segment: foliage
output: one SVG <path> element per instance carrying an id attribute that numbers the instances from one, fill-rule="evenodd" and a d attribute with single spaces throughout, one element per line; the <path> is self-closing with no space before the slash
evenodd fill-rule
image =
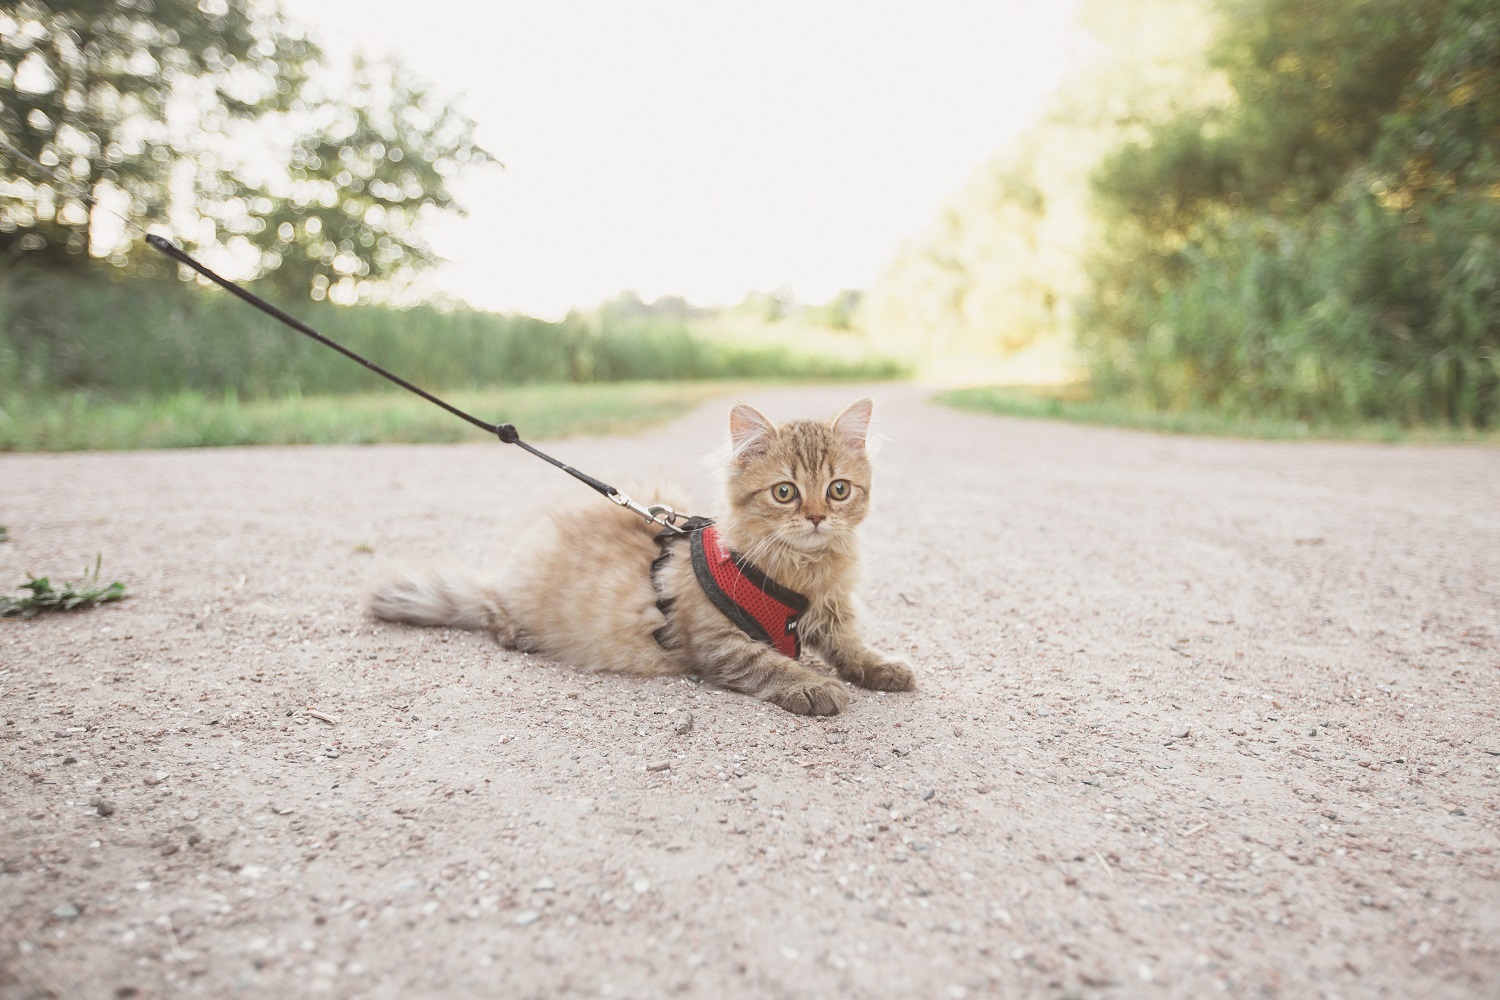
<path id="1" fill-rule="evenodd" d="M 163 232 L 177 224 L 176 237 L 217 265 L 249 274 L 270 273 L 282 288 L 352 300 L 370 291 L 370 282 L 400 277 L 433 259 L 414 231 L 422 211 L 457 209 L 447 183 L 457 168 L 489 159 L 472 139 L 473 123 L 418 87 L 395 65 L 357 64 L 349 86 L 320 86 L 312 80 L 340 82 L 317 48 L 281 16 L 275 5 L 242 0 L 163 0 L 122 4 L 64 0 L 19 0 L 0 15 L 0 137 L 95 199 Z M 150 270 L 162 265 L 100 208 L 92 208 L 71 188 L 33 176 L 29 167 L 0 158 L 11 177 L 0 181 L 0 257 L 76 267 L 99 255 L 121 266 Z M 285 175 L 269 165 L 289 162 Z"/>
<path id="2" fill-rule="evenodd" d="M 449 185 L 458 168 L 490 162 L 490 156 L 472 141 L 474 123 L 446 103 L 416 87 L 396 65 L 356 60 L 350 85 L 340 90 L 337 102 L 326 102 L 307 115 L 314 127 L 292 144 L 287 176 L 230 197 L 244 211 L 225 220 L 227 231 L 261 246 L 261 276 L 284 291 L 349 302 L 364 296 L 371 282 L 386 282 L 437 262 L 435 255 L 418 234 L 422 214 L 437 209 L 463 214 Z"/>
<path id="3" fill-rule="evenodd" d="M 1143 334 L 1090 339 L 1096 386 L 1102 391 L 1153 408 L 1209 407 L 1229 413 L 1306 420 L 1362 421 L 1388 418 L 1409 424 L 1493 425 L 1500 402 L 1500 349 L 1495 332 L 1500 323 L 1500 206 L 1492 202 L 1430 207 L 1416 220 L 1383 209 L 1372 196 L 1344 198 L 1291 225 L 1260 217 L 1232 220 L 1179 254 L 1179 272 L 1161 288 L 1133 286 L 1115 302 L 1112 324 L 1139 323 Z"/>
<path id="4" fill-rule="evenodd" d="M 125 597 L 125 585 L 118 581 L 101 586 L 99 580 L 100 558 L 96 556 L 96 562 L 90 571 L 86 566 L 83 580 L 79 583 L 67 582 L 55 588 L 47 577 L 35 578 L 21 585 L 20 589 L 31 592 L 23 597 L 0 595 L 0 617 L 32 618 L 45 611 L 70 611 L 120 600 Z"/>
<path id="5" fill-rule="evenodd" d="M 1072 303 L 1087 287 L 1082 261 L 1093 234 L 1087 177 L 1103 155 L 1145 127 L 1180 114 L 1201 115 L 1224 100 L 1224 89 L 1212 80 L 1203 60 L 1211 23 L 1200 0 L 1095 0 L 1085 5 L 1084 19 L 1099 49 L 1090 67 L 1065 82 L 1038 123 L 976 171 L 970 181 L 945 205 L 928 231 L 905 243 L 865 297 L 856 320 L 887 350 L 906 346 L 923 355 L 994 355 L 1018 352 L 1037 342 L 1065 338 L 1073 329 Z"/>
<path id="6" fill-rule="evenodd" d="M 224 4 L 221 9 L 205 14 L 193 0 L 163 0 L 153 5 L 81 3 L 64 0 L 21 0 L 0 14 L 0 94 L 4 97 L 0 133 L 9 143 L 93 194 L 106 185 L 127 197 L 132 211 L 151 221 L 159 220 L 167 207 L 170 166 L 178 161 L 166 125 L 169 103 L 190 81 L 215 98 L 219 107 L 202 124 L 205 129 L 222 128 L 229 116 L 250 115 L 282 103 L 277 83 L 297 84 L 315 51 L 303 40 L 291 38 L 277 15 L 252 19 L 244 3 Z M 96 215 L 70 191 L 29 176 L 20 163 L 5 163 L 17 177 L 0 190 L 0 247 L 12 260 L 22 254 L 64 262 L 87 258 Z"/>
<path id="7" fill-rule="evenodd" d="M 1109 156 L 1094 177 L 1105 222 L 1091 267 L 1092 288 L 1080 307 L 1081 337 L 1098 390 L 1162 410 L 1198 408 L 1307 420 L 1371 420 L 1492 426 L 1500 403 L 1500 186 L 1494 151 L 1500 143 L 1500 16 L 1481 0 L 1237 0 L 1230 6 L 1214 56 L 1237 99 L 1220 113 L 1168 121 Z"/>
<path id="8" fill-rule="evenodd" d="M 1443 0 L 1223 0 L 1224 17 L 1209 55 L 1209 67 L 1221 73 L 1236 99 L 1202 114 L 1174 117 L 1112 151 L 1094 177 L 1105 210 L 1125 215 L 1165 244 L 1184 238 L 1198 220 L 1224 208 L 1286 213 L 1324 201 L 1342 185 L 1349 171 L 1366 160 L 1379 137 L 1381 116 L 1395 108 L 1405 84 L 1414 73 Z"/>
<path id="9" fill-rule="evenodd" d="M 1500 7 L 1475 0 L 1454 3 L 1448 19 L 1424 58 L 1415 81 L 1388 117 L 1373 158 L 1379 176 L 1370 184 L 1387 206 L 1405 210 L 1419 204 L 1475 196 L 1499 197 L 1500 173 Z"/>
<path id="10" fill-rule="evenodd" d="M 0 131 L 12 145 L 95 196 L 110 188 L 127 197 L 130 210 L 148 221 L 161 221 L 168 205 L 171 167 L 184 159 L 173 147 L 167 120 L 170 103 L 196 89 L 215 103 L 200 124 L 207 132 L 224 128 L 231 117 L 255 117 L 286 104 L 282 92 L 300 84 L 316 50 L 304 40 L 292 38 L 276 14 L 253 19 L 243 2 L 204 14 L 192 0 L 164 0 L 151 6 L 79 3 L 66 0 L 22 0 L 0 18 L 0 81 L 5 99 Z M 16 177 L 3 192 L 0 238 L 12 260 L 22 254 L 59 263 L 86 260 L 98 216 L 71 191 L 30 175 L 21 163 L 6 163 Z"/>
<path id="11" fill-rule="evenodd" d="M 82 393 L 103 399 L 166 398 L 192 392 L 252 399 L 383 390 L 387 384 L 361 366 L 283 326 L 223 292 L 170 281 L 23 270 L 0 277 L 0 405 L 11 412 L 59 393 Z M 786 348 L 705 339 L 678 322 L 593 322 L 577 316 L 558 322 L 425 305 L 404 309 L 366 304 L 352 308 L 314 302 L 298 309 L 298 316 L 346 346 L 427 389 L 444 390 L 558 382 L 584 383 L 652 379 L 773 378 L 881 378 L 902 375 L 902 368 L 881 358 L 842 361 L 794 352 Z"/>

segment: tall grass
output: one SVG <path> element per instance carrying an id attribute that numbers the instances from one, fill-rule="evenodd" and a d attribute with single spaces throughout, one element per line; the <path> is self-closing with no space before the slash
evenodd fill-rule
<path id="1" fill-rule="evenodd" d="M 0 399 L 36 399 L 66 392 L 119 400 L 148 397 L 164 399 L 190 393 L 257 399 L 373 391 L 386 383 L 357 364 L 283 326 L 220 290 L 98 273 L 80 276 L 34 271 L 0 275 Z M 902 374 L 897 364 L 878 358 L 847 361 L 801 355 L 782 347 L 763 348 L 702 340 L 682 325 L 592 325 L 572 319 L 557 323 L 465 309 L 354 307 L 301 303 L 290 310 L 333 339 L 425 388 L 446 390 L 540 383 L 736 378 L 885 378 Z"/>
<path id="2" fill-rule="evenodd" d="M 1383 209 L 1368 195 L 1336 202 L 1293 224 L 1262 216 L 1230 222 L 1180 251 L 1167 278 L 1148 273 L 1118 283 L 1118 297 L 1086 308 L 1085 350 L 1091 360 L 1093 384 L 1099 395 L 1161 411 L 1205 409 L 1231 415 L 1333 424 L 1388 420 L 1405 426 L 1495 427 L 1500 424 L 1500 204 L 1491 198 L 1469 198 L 1404 213 Z"/>

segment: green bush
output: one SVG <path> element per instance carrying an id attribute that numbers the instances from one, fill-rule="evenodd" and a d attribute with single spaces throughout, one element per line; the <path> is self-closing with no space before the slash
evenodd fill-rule
<path id="1" fill-rule="evenodd" d="M 1203 234 L 1176 256 L 1173 280 L 1141 281 L 1123 288 L 1107 311 L 1096 303 L 1089 348 L 1095 385 L 1102 393 L 1161 410 L 1208 408 L 1233 414 L 1314 421 L 1394 420 L 1401 423 L 1494 427 L 1500 411 L 1500 206 L 1487 198 L 1432 206 L 1420 214 L 1389 211 L 1365 195 L 1333 204 L 1292 225 L 1261 217 L 1237 220 Z"/>

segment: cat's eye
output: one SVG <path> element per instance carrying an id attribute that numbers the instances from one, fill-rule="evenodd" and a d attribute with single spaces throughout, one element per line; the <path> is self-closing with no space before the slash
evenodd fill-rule
<path id="1" fill-rule="evenodd" d="M 779 503 L 789 503 L 797 498 L 798 493 L 796 487 L 792 484 L 787 482 L 783 482 L 772 487 L 771 492 L 774 499 Z"/>
<path id="2" fill-rule="evenodd" d="M 828 488 L 828 496 L 834 500 L 845 500 L 850 496 L 852 489 L 851 484 L 845 480 L 835 480 Z"/>

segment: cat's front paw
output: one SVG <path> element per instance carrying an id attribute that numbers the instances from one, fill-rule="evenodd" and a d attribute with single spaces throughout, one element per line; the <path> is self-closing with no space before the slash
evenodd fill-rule
<path id="1" fill-rule="evenodd" d="M 794 714 L 822 716 L 838 714 L 847 705 L 849 694 L 839 681 L 829 678 L 816 678 L 791 684 L 769 696 L 768 701 Z"/>
<path id="2" fill-rule="evenodd" d="M 914 690 L 916 686 L 914 673 L 908 665 L 896 660 L 878 660 L 865 664 L 857 676 L 845 675 L 854 683 L 871 690 L 884 691 L 907 691 Z"/>

